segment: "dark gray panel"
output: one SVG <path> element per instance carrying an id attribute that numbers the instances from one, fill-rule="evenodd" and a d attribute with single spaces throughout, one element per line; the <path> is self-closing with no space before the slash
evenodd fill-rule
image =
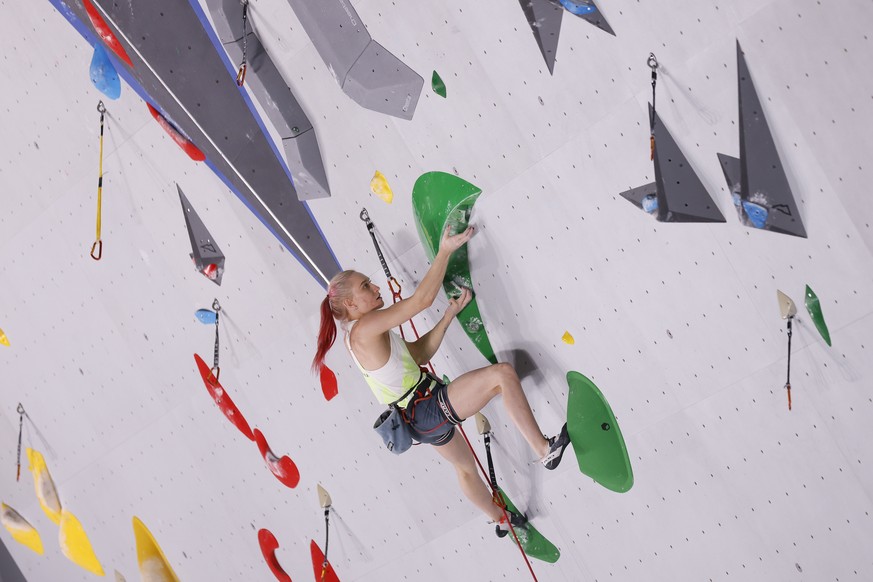
<path id="1" fill-rule="evenodd" d="M 354 8 L 348 0 L 288 0 L 295 13 L 319 54 L 340 86 L 343 86 L 347 74 L 371 40 L 370 36 Z"/>
<path id="2" fill-rule="evenodd" d="M 658 220 L 666 222 L 725 222 L 725 219 L 670 133 L 659 117 L 655 113 L 655 152 L 654 159 L 656 179 L 658 187 Z M 653 110 L 649 105 L 650 116 Z"/>
<path id="3" fill-rule="evenodd" d="M 423 85 L 423 78 L 375 41 L 371 41 L 347 75 L 343 88 L 345 93 L 364 108 L 407 120 L 412 119 Z"/>
<path id="4" fill-rule="evenodd" d="M 725 154 L 718 153 L 717 155 L 731 196 L 732 202 L 737 212 L 740 222 L 748 226 L 750 225 L 748 220 L 742 207 L 740 191 L 741 189 L 741 163 L 739 159 Z"/>
<path id="5" fill-rule="evenodd" d="M 739 93 L 740 157 L 741 165 L 741 196 L 744 202 L 755 204 L 766 211 L 766 221 L 763 225 L 763 229 L 806 238 L 806 232 L 781 162 L 770 130 L 739 43 L 737 43 L 737 62 Z"/>
<path id="6" fill-rule="evenodd" d="M 561 6 L 557 6 L 549 0 L 519 0 L 526 18 L 550 73 L 553 73 L 560 31 L 564 10 Z"/>
<path id="7" fill-rule="evenodd" d="M 0 538 L 0 582 L 27 582 L 23 574 L 6 546 L 4 541 Z"/>
<path id="8" fill-rule="evenodd" d="M 620 195 L 640 209 L 644 210 L 642 200 L 648 196 L 657 194 L 657 184 L 654 182 L 620 193 Z"/>
<path id="9" fill-rule="evenodd" d="M 297 201 L 294 186 L 258 124 L 193 8 L 188 2 L 137 2 L 135 11 L 131 12 L 128 5 L 107 0 L 97 0 L 100 6 L 121 29 L 175 95 L 196 118 L 228 160 L 236 159 L 245 149 L 246 160 L 257 159 L 261 169 L 254 176 L 243 167 L 238 171 L 262 200 L 264 192 L 283 192 L 293 197 L 294 205 L 283 207 L 283 215 L 295 216 L 293 227 L 280 225 L 273 219 L 232 168 L 212 145 L 134 51 L 120 38 L 134 64 L 133 73 L 144 89 L 181 131 L 188 135 L 253 210 L 313 274 L 321 284 L 341 270 L 304 204 Z M 84 23 L 89 21 L 80 2 L 70 2 L 71 9 Z M 316 273 L 315 267 L 324 274 L 324 278 Z"/>
<path id="10" fill-rule="evenodd" d="M 245 39 L 245 50 L 248 63 L 245 84 L 259 102 L 282 139 L 287 161 L 293 176 L 298 200 L 309 200 L 330 197 L 329 185 L 316 135 L 306 114 L 258 38 L 250 29 Z M 241 63 L 243 56 L 242 20 L 243 8 L 239 0 L 209 0 L 207 4 L 219 33 L 223 30 L 226 37 L 230 37 L 238 32 L 241 36 L 223 45 L 233 63 Z M 233 23 L 239 23 L 234 30 Z"/>
<path id="11" fill-rule="evenodd" d="M 225 264 L 225 257 L 203 222 L 190 203 L 177 183 L 177 188 L 183 210 L 192 251 L 191 256 L 198 271 L 203 272 L 209 265 L 213 264 L 217 266 L 215 277 L 209 279 L 220 286 Z"/>

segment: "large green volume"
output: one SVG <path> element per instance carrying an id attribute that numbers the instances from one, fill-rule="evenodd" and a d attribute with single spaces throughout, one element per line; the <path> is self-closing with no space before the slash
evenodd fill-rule
<path id="1" fill-rule="evenodd" d="M 619 493 L 627 492 L 633 485 L 633 474 L 628 454 L 622 434 L 611 408 L 601 392 L 593 382 L 579 372 L 571 371 L 566 375 L 569 389 L 567 426 L 570 438 L 581 472 L 606 488 Z"/>
<path id="2" fill-rule="evenodd" d="M 420 239 L 432 261 L 437 251 L 442 235 L 447 225 L 451 225 L 451 232 L 457 234 L 467 228 L 473 205 L 481 192 L 478 187 L 453 175 L 442 172 L 429 172 L 420 176 L 413 187 L 412 198 L 413 210 Z M 485 358 L 496 365 L 497 361 L 485 329 L 475 297 L 457 316 L 465 332 Z M 462 287 L 473 288 L 466 244 L 452 255 L 443 282 L 444 290 L 449 297 L 458 295 Z"/>
<path id="3" fill-rule="evenodd" d="M 516 527 L 515 531 L 522 550 L 529 556 L 550 563 L 556 563 L 560 557 L 560 552 L 556 546 L 546 538 L 528 522 L 526 527 Z M 520 513 L 502 489 L 498 488 L 498 491 L 502 497 L 508 509 L 516 513 Z M 515 539 L 511 532 L 506 536 L 515 544 Z"/>

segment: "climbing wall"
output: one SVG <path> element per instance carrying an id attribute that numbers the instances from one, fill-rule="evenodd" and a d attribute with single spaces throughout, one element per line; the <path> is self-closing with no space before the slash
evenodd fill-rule
<path id="1" fill-rule="evenodd" d="M 410 205 L 412 185 L 424 171 L 451 172 L 483 189 L 471 219 L 478 229 L 468 248 L 477 298 L 497 359 L 515 363 L 541 426 L 554 434 L 567 417 L 567 372 L 574 369 L 593 379 L 610 403 L 624 435 L 636 479 L 629 493 L 611 493 L 580 473 L 571 454 L 553 474 L 539 468 L 498 401 L 488 406 L 498 478 L 509 495 L 562 551 L 557 564 L 532 563 L 539 580 L 870 580 L 873 576 L 873 396 L 873 307 L 873 208 L 868 201 L 873 143 L 873 5 L 857 0 L 835 5 L 810 0 L 598 1 L 615 37 L 566 12 L 551 75 L 520 5 L 512 0 L 383 3 L 351 0 L 371 36 L 426 80 L 411 122 L 364 109 L 342 92 L 286 0 L 250 0 L 249 21 L 315 128 L 332 195 L 307 204 L 338 264 L 365 272 L 389 294 L 360 211 L 367 207 L 386 257 L 407 294 L 428 268 Z M 93 47 L 49 1 L 0 2 L 2 154 L 0 158 L 0 325 L 10 344 L 0 346 L 0 495 L 42 535 L 43 556 L 0 534 L 27 581 L 95 579 L 62 555 L 56 526 L 40 508 L 25 457 L 20 481 L 14 480 L 20 402 L 26 411 L 22 445 L 43 452 L 64 508 L 76 514 L 109 579 L 139 580 L 133 518 L 142 519 L 180 580 L 274 580 L 258 545 L 258 530 L 268 528 L 278 540 L 277 560 L 294 580 L 313 580 L 310 540 L 324 546 L 324 519 L 315 488 L 320 483 L 332 496 L 330 560 L 340 581 L 522 580 L 530 576 L 520 554 L 460 495 L 453 470 L 423 446 L 397 458 L 384 450 L 370 426 L 381 411 L 348 356 L 338 347 L 326 359 L 338 378 L 339 395 L 328 402 L 310 369 L 324 289 L 207 164 L 192 162 L 151 118 L 141 97 L 124 83 L 117 102 L 102 96 L 87 78 Z M 809 238 L 790 237 L 740 225 L 716 153 L 739 154 L 736 43 L 740 42 Z M 721 224 L 660 223 L 626 202 L 618 193 L 655 180 L 649 149 L 650 51 L 659 61 L 657 111 L 728 222 Z M 221 385 L 278 456 L 290 456 L 301 475 L 293 489 L 273 477 L 255 445 L 223 417 L 205 387 L 192 354 L 211 364 L 215 330 L 193 315 L 220 300 Z M 177 190 L 178 183 L 227 258 L 220 288 L 196 272 Z M 451 378 L 487 363 L 455 325 L 433 363 Z M 95 232 L 99 119 L 96 105 L 106 103 L 101 261 L 88 257 Z M 776 300 L 778 288 L 798 302 L 791 357 L 792 411 L 785 396 L 787 338 Z M 827 347 L 802 305 L 807 283 L 818 293 L 832 341 Z M 390 206 L 368 191 L 374 171 L 383 172 L 395 193 Z M 420 329 L 436 321 L 447 303 L 442 297 L 418 319 Z M 445 80 L 446 99 L 428 88 L 433 69 Z M 211 24 L 206 4 L 190 0 Z"/>

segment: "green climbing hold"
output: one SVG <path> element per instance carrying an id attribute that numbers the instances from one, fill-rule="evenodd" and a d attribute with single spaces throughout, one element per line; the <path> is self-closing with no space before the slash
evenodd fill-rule
<path id="1" fill-rule="evenodd" d="M 569 389 L 567 426 L 570 438 L 581 472 L 606 488 L 619 493 L 627 492 L 633 485 L 633 474 L 627 450 L 621 431 L 609 404 L 595 384 L 585 376 L 575 371 L 571 371 L 566 375 Z"/>
<path id="2" fill-rule="evenodd" d="M 824 319 L 819 298 L 807 284 L 805 291 L 805 305 L 816 327 L 828 346 L 832 346 L 829 331 Z"/>
<path id="3" fill-rule="evenodd" d="M 549 563 L 556 563 L 560 557 L 560 552 L 556 546 L 546 538 L 529 522 L 525 528 L 514 528 L 522 549 L 528 556 Z M 520 513 L 505 493 L 498 486 L 498 491 L 502 497 L 508 509 L 516 513 Z M 515 539 L 511 532 L 505 537 L 515 543 Z"/>
<path id="4" fill-rule="evenodd" d="M 447 93 L 445 84 L 437 72 L 434 69 L 432 77 L 432 88 L 434 92 L 444 98 L 446 98 Z"/>
<path id="5" fill-rule="evenodd" d="M 434 260 L 443 232 L 448 224 L 453 233 L 459 233 L 467 228 L 472 207 L 481 192 L 479 188 L 454 175 L 441 172 L 429 172 L 420 176 L 413 187 L 412 198 L 413 210 L 419 235 L 430 260 Z M 496 365 L 497 360 L 487 335 L 475 297 L 470 302 L 457 316 L 465 332 L 485 358 Z M 449 297 L 458 295 L 462 287 L 473 288 L 466 244 L 452 255 L 443 282 L 444 290 Z"/>

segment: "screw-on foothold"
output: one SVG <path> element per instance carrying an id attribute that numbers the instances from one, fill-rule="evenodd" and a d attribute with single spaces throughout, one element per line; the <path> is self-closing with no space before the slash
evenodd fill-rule
<path id="1" fill-rule="evenodd" d="M 610 430 L 611 426 L 607 423 L 605 422 L 601 424 L 601 429 L 605 431 L 606 431 Z"/>

